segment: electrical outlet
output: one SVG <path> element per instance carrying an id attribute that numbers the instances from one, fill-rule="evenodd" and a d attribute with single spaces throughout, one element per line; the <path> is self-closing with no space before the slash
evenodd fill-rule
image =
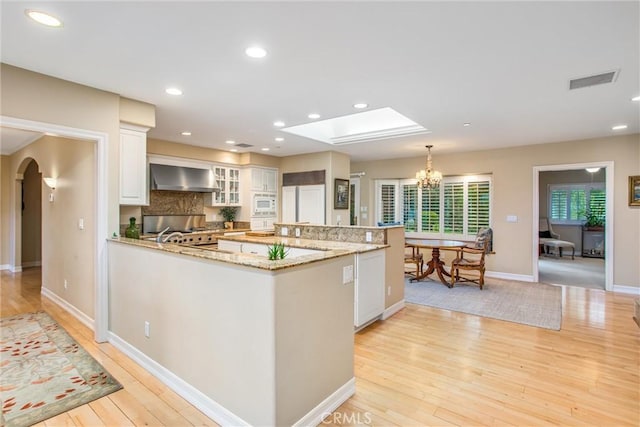
<path id="1" fill-rule="evenodd" d="M 299 228 L 296 228 L 295 231 L 295 237 L 300 237 L 301 233 Z"/>
<path id="2" fill-rule="evenodd" d="M 387 293 L 388 296 L 392 295 L 391 294 L 391 286 L 388 286 Z"/>
<path id="3" fill-rule="evenodd" d="M 68 283 L 67 279 L 64 279 L 64 289 L 68 289 Z"/>
<path id="4" fill-rule="evenodd" d="M 351 265 L 343 267 L 343 284 L 347 284 L 353 282 L 353 273 L 354 269 L 353 265 Z"/>
<path id="5" fill-rule="evenodd" d="M 84 220 L 83 218 L 79 218 L 78 223 L 78 227 L 80 230 L 84 230 Z"/>
<path id="6" fill-rule="evenodd" d="M 372 242 L 372 232 L 368 231 L 365 234 L 365 238 L 366 242 Z"/>
<path id="7" fill-rule="evenodd" d="M 145 321 L 144 326 L 144 331 L 145 337 L 149 338 L 150 336 L 150 323 L 149 321 Z"/>
<path id="8" fill-rule="evenodd" d="M 286 227 L 282 227 L 281 230 L 281 235 L 284 236 L 288 236 L 288 228 Z"/>

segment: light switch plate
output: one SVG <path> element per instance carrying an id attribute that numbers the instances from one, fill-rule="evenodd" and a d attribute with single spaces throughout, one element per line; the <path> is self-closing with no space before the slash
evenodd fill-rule
<path id="1" fill-rule="evenodd" d="M 295 231 L 295 237 L 300 237 L 301 233 L 299 228 L 296 228 Z"/>
<path id="2" fill-rule="evenodd" d="M 286 227 L 282 227 L 281 230 L 281 235 L 284 236 L 288 236 L 288 228 Z"/>
<path id="3" fill-rule="evenodd" d="M 518 221 L 518 217 L 515 215 L 508 215 L 506 219 L 508 221 L 506 222 L 516 223 Z"/>
<path id="4" fill-rule="evenodd" d="M 368 231 L 365 234 L 365 238 L 366 242 L 372 242 L 372 232 Z"/>

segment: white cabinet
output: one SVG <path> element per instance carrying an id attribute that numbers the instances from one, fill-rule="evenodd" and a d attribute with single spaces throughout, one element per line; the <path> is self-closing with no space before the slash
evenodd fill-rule
<path id="1" fill-rule="evenodd" d="M 355 278 L 355 292 L 354 323 L 356 327 L 361 326 L 381 315 L 384 311 L 385 299 L 384 295 L 385 279 L 385 250 L 370 251 L 372 252 L 359 253 L 356 255 Z"/>
<path id="2" fill-rule="evenodd" d="M 277 192 L 277 169 L 255 168 L 251 168 L 251 191 L 268 192 Z"/>
<path id="3" fill-rule="evenodd" d="M 250 221 L 250 226 L 251 230 L 255 231 L 266 230 L 274 230 L 274 225 L 276 221 L 276 217 L 252 217 Z"/>
<path id="4" fill-rule="evenodd" d="M 214 178 L 220 191 L 213 193 L 211 203 L 212 206 L 240 206 L 240 170 L 235 168 L 231 168 L 219 166 L 212 166 L 212 170 L 214 174 Z"/>
<path id="5" fill-rule="evenodd" d="M 148 128 L 125 124 L 121 124 L 120 133 L 120 142 L 119 146 L 120 152 L 119 158 L 120 174 L 120 188 L 119 203 L 122 205 L 148 205 L 148 178 L 146 156 L 146 141 Z"/>
<path id="6" fill-rule="evenodd" d="M 325 185 L 303 185 L 299 186 L 286 186 L 282 187 L 282 222 L 288 223 L 299 222 L 306 222 L 312 224 L 325 224 Z"/>

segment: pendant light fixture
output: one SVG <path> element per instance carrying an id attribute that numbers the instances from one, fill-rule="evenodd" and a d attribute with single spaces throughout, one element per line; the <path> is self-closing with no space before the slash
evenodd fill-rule
<path id="1" fill-rule="evenodd" d="M 434 171 L 432 168 L 432 161 L 430 149 L 434 146 L 428 145 L 424 147 L 426 147 L 428 151 L 426 169 L 418 171 L 416 174 L 417 185 L 423 189 L 433 189 L 438 188 L 439 184 L 442 179 L 442 174 L 438 171 Z"/>

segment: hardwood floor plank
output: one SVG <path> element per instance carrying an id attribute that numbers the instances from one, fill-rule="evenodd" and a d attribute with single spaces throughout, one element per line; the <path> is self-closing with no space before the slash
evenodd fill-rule
<path id="1" fill-rule="evenodd" d="M 640 419 L 640 330 L 632 320 L 635 296 L 587 289 L 563 287 L 563 318 L 561 331 L 554 331 L 410 304 L 391 318 L 377 322 L 355 334 L 354 367 L 356 379 L 356 394 L 337 409 L 322 425 L 347 426 L 363 425 L 386 426 L 559 426 L 639 426 Z M 1 273 L 2 285 L 1 304 L 2 316 L 45 309 L 126 388 L 44 422 L 39 426 L 66 425 L 97 425 L 116 426 L 157 425 L 176 426 L 191 425 L 216 426 L 214 422 L 110 344 L 98 344 L 93 341 L 93 333 L 58 306 L 39 295 L 39 272 L 31 269 L 19 274 Z"/>

